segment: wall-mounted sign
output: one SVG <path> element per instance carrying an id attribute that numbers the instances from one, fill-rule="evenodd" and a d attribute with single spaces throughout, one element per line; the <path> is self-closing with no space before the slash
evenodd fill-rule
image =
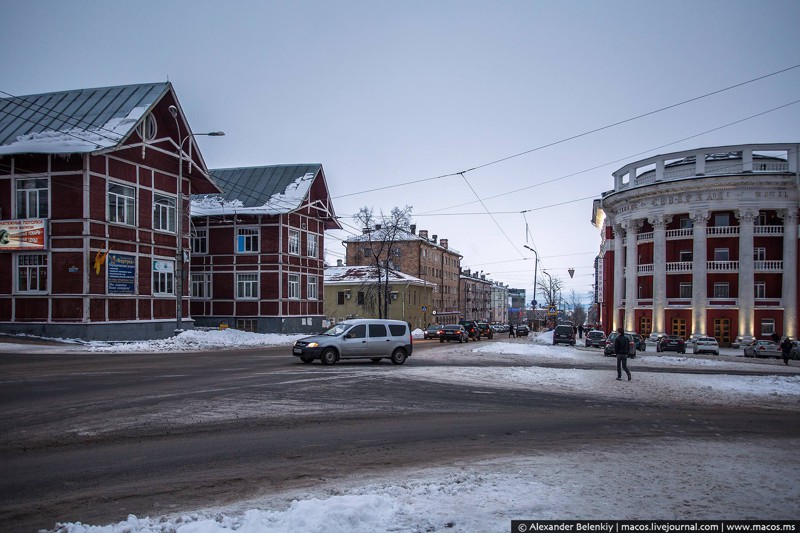
<path id="1" fill-rule="evenodd" d="M 108 264 L 107 271 L 107 282 L 108 294 L 126 294 L 130 295 L 135 294 L 136 264 L 136 260 L 135 256 L 126 255 L 115 253 L 109 253 L 107 257 Z"/>
<path id="2" fill-rule="evenodd" d="M 4 251 L 27 250 L 46 250 L 46 225 L 47 219 L 27 219 L 0 221 L 0 250 Z"/>

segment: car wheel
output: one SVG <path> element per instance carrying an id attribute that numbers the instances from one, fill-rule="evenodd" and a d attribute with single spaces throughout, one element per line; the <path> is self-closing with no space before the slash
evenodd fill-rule
<path id="1" fill-rule="evenodd" d="M 405 362 L 407 357 L 406 353 L 402 348 L 398 348 L 394 350 L 391 356 L 391 362 L 396 365 L 401 365 Z"/>
<path id="2" fill-rule="evenodd" d="M 311 357 L 302 357 L 300 358 L 303 363 L 312 363 L 314 359 Z"/>
<path id="3" fill-rule="evenodd" d="M 337 355 L 334 349 L 328 348 L 323 351 L 320 357 L 322 365 L 331 365 L 337 362 Z"/>

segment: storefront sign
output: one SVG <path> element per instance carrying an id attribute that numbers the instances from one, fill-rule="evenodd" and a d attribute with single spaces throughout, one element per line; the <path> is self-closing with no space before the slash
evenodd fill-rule
<path id="1" fill-rule="evenodd" d="M 0 221 L 0 251 L 33 250 L 46 250 L 46 219 L 21 219 L 17 220 Z"/>
<path id="2" fill-rule="evenodd" d="M 135 256 L 124 255 L 115 253 L 108 253 L 108 263 L 107 280 L 108 294 L 116 294 L 120 295 L 125 294 L 131 295 L 135 293 L 136 265 L 136 260 Z"/>

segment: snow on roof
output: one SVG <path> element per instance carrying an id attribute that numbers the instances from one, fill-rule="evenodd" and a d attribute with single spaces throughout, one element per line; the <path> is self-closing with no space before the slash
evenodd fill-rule
<path id="1" fill-rule="evenodd" d="M 334 267 L 325 267 L 324 284 L 350 284 L 370 282 L 377 282 L 377 270 L 375 266 L 338 266 Z M 426 281 L 393 269 L 389 269 L 389 284 L 402 283 L 408 283 L 416 285 L 424 285 L 435 287 L 435 283 Z M 385 281 L 385 271 L 382 271 L 382 277 Z"/>
<path id="2" fill-rule="evenodd" d="M 389 232 L 389 228 L 382 227 L 360 235 L 351 236 L 344 241 L 346 243 L 369 242 L 379 242 L 391 240 L 395 242 L 416 241 L 421 241 L 435 247 L 452 253 L 457 255 L 461 255 L 457 250 L 451 247 L 445 247 L 440 244 L 430 239 L 421 236 L 404 229 L 398 229 L 393 237 Z"/>
<path id="3" fill-rule="evenodd" d="M 190 211 L 192 216 L 208 216 L 232 214 L 273 215 L 288 213 L 297 209 L 302 203 L 306 197 L 315 177 L 314 173 L 309 172 L 289 183 L 283 191 L 271 195 L 264 205 L 248 207 L 239 199 L 227 200 L 217 195 L 206 195 L 192 198 Z"/>

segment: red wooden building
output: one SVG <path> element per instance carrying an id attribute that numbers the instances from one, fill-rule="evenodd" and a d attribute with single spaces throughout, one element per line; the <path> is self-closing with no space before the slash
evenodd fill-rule
<path id="1" fill-rule="evenodd" d="M 221 191 L 210 177 L 170 82 L 68 91 L 0 99 L 0 332 L 72 338 L 122 340 L 172 336 L 178 322 L 175 309 L 181 308 L 185 327 L 193 322 L 179 295 L 182 250 L 189 247 L 189 197 L 193 194 L 213 194 Z M 183 286 L 183 295 L 188 297 L 188 287 Z"/>

